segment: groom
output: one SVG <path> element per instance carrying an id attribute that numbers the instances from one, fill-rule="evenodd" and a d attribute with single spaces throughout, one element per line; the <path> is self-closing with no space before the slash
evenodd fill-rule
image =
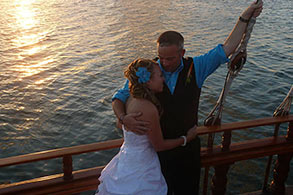
<path id="1" fill-rule="evenodd" d="M 250 17 L 258 17 L 262 10 L 262 0 L 257 3 L 252 3 L 247 9 L 243 11 L 232 31 L 223 44 L 218 45 L 207 53 L 203 55 L 190 58 L 184 58 L 185 51 L 184 46 L 184 38 L 180 33 L 173 31 L 167 31 L 161 34 L 157 40 L 158 58 L 158 63 L 165 79 L 163 92 L 157 96 L 163 109 L 163 113 L 160 119 L 161 127 L 164 138 L 176 138 L 186 134 L 187 130 L 197 124 L 198 107 L 201 89 L 205 79 L 217 69 L 219 65 L 228 61 L 228 58 L 238 46 L 243 36 Z M 174 149 L 158 153 L 161 165 L 162 172 L 166 180 L 168 187 L 168 194 L 182 195 L 198 194 L 199 190 L 200 172 L 200 140 L 198 137 L 184 146 L 181 146 Z M 140 121 L 136 119 L 142 113 L 125 113 L 125 109 L 124 104 L 129 96 L 128 81 L 126 81 L 124 87 L 114 94 L 112 101 L 113 109 L 120 123 L 125 125 L 127 129 L 138 134 L 145 134 L 149 130 L 147 121 Z"/>

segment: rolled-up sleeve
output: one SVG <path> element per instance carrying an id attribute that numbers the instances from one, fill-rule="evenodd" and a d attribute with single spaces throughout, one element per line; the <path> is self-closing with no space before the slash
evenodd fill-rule
<path id="1" fill-rule="evenodd" d="M 196 81 L 199 88 L 201 88 L 206 78 L 216 70 L 220 65 L 229 61 L 229 58 L 227 58 L 223 48 L 223 46 L 224 45 L 220 44 L 215 47 L 215 48 L 211 50 L 207 53 L 203 55 L 199 56 L 193 58 L 194 61 L 194 65 L 196 73 Z"/>
<path id="2" fill-rule="evenodd" d="M 117 91 L 112 97 L 112 101 L 115 101 L 113 100 L 118 99 L 125 103 L 126 103 L 126 101 L 130 95 L 129 90 L 129 82 L 130 81 L 126 80 L 124 86 Z"/>

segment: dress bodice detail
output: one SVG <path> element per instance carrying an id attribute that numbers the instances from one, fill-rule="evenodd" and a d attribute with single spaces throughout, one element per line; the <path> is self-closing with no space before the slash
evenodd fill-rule
<path id="1" fill-rule="evenodd" d="M 122 148 L 125 149 L 131 148 L 132 152 L 133 151 L 139 150 L 138 151 L 150 148 L 153 150 L 153 148 L 149 140 L 147 135 L 138 135 L 130 131 L 125 130 L 125 128 L 123 125 L 123 130 L 124 142 Z"/>

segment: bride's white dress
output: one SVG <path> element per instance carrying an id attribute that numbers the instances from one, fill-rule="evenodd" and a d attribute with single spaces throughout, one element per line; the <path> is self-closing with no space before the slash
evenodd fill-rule
<path id="1" fill-rule="evenodd" d="M 113 158 L 103 170 L 99 179 L 101 183 L 100 184 L 96 193 L 96 195 L 120 195 L 124 194 L 131 195 L 167 195 L 167 185 L 163 176 L 161 172 L 159 160 L 156 152 L 148 139 L 147 135 L 137 135 L 131 132 L 127 131 L 126 132 L 123 127 L 124 138 L 124 142 L 120 149 L 119 153 Z"/>

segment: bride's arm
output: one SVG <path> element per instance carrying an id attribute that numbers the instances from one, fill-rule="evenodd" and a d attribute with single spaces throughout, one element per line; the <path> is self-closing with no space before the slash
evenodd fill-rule
<path id="1" fill-rule="evenodd" d="M 154 105 L 150 103 L 152 105 L 146 105 L 144 106 L 142 118 L 145 120 L 150 122 L 150 128 L 151 130 L 149 131 L 148 136 L 152 144 L 156 151 L 160 151 L 167 150 L 177 147 L 183 144 L 184 142 L 184 138 L 180 137 L 175 139 L 164 139 L 162 133 L 160 125 L 160 120 L 158 111 Z M 189 132 L 186 136 L 187 140 L 187 142 L 191 141 L 192 139 L 196 137 L 196 127 L 194 127 L 189 130 Z"/>

